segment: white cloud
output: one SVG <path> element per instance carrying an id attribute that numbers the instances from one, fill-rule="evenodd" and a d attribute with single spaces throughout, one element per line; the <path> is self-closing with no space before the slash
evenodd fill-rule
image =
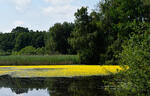
<path id="1" fill-rule="evenodd" d="M 12 25 L 10 25 L 5 28 L 0 28 L 1 29 L 0 32 L 7 33 L 11 32 L 12 29 L 18 26 L 26 27 L 24 22 L 20 20 L 17 20 L 12 23 L 10 24 Z"/>
<path id="2" fill-rule="evenodd" d="M 66 6 L 59 6 L 53 7 L 49 6 L 49 7 L 43 9 L 43 10 L 46 15 L 50 15 L 61 16 L 65 16 L 70 15 L 74 13 L 74 10 L 75 12 L 77 8 L 73 6 L 68 5 Z"/>
<path id="3" fill-rule="evenodd" d="M 51 17 L 49 18 L 53 19 L 53 22 L 55 19 L 55 23 L 57 20 L 57 22 L 72 21 L 74 20 L 74 13 L 77 9 L 77 7 L 69 5 L 66 5 L 62 6 L 54 6 L 56 7 L 50 6 L 48 7 L 43 9 L 43 11 L 45 15 Z"/>
<path id="4" fill-rule="evenodd" d="M 18 20 L 13 23 L 13 27 L 22 26 L 24 26 L 24 22 L 19 20 Z"/>
<path id="5" fill-rule="evenodd" d="M 14 5 L 15 3 L 16 10 L 21 11 L 22 11 L 26 8 L 28 7 L 28 6 L 31 2 L 31 0 L 13 0 Z"/>
<path id="6" fill-rule="evenodd" d="M 1 32 L 6 33 L 10 33 L 12 29 L 9 29 L 5 30 L 1 31 Z"/>
<path id="7" fill-rule="evenodd" d="M 53 24 L 57 22 L 61 22 L 61 23 L 65 21 L 73 22 L 74 20 L 74 14 L 79 7 L 80 6 L 76 6 L 72 4 L 74 1 L 79 1 L 77 0 L 44 0 L 45 2 L 50 4 L 50 5 L 44 8 L 43 7 L 43 11 L 44 15 L 49 16 L 50 19 L 52 20 Z"/>
<path id="8" fill-rule="evenodd" d="M 69 4 L 74 0 L 45 0 L 43 1 L 48 2 L 53 5 L 64 5 Z"/>

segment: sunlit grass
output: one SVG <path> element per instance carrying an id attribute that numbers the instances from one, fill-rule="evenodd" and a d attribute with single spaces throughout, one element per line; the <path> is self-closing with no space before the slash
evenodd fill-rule
<path id="1" fill-rule="evenodd" d="M 66 77 L 83 76 L 91 76 L 108 75 L 115 74 L 119 71 L 123 69 L 119 66 L 108 66 L 110 65 L 106 66 L 92 65 L 56 65 L 54 66 L 0 66 L 0 75 L 6 75 L 6 74 L 11 76 L 14 77 Z"/>
<path id="2" fill-rule="evenodd" d="M 0 65 L 47 65 L 62 64 L 79 64 L 79 59 L 77 55 L 53 55 L 49 56 L 0 56 Z"/>

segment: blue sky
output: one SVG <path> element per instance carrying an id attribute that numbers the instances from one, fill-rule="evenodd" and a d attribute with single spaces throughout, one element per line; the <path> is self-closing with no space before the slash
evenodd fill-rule
<path id="1" fill-rule="evenodd" d="M 87 6 L 89 7 L 89 11 L 97 7 L 95 7 L 99 1 L 100 0 L 0 0 L 0 32 L 9 32 L 14 28 L 17 26 L 19 26 L 28 27 L 29 29 L 38 30 L 48 30 L 50 27 L 51 26 L 56 23 L 59 22 L 61 23 L 65 21 L 72 22 L 74 21 L 74 14 L 78 8 L 81 8 L 81 6 Z"/>

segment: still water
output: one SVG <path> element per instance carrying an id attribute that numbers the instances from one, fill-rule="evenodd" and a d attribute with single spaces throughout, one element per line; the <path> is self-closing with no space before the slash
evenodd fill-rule
<path id="1" fill-rule="evenodd" d="M 105 90 L 104 92 L 104 85 L 103 80 L 107 79 L 105 78 L 107 77 L 98 76 L 82 77 L 64 78 L 56 77 L 58 78 L 13 78 L 9 76 L 1 76 L 0 79 L 0 96 L 109 96 Z"/>

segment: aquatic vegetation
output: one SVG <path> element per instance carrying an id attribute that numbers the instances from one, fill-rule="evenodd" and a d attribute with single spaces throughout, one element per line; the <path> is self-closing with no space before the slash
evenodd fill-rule
<path id="1" fill-rule="evenodd" d="M 44 65 L 48 65 L 61 64 L 77 64 L 81 63 L 79 61 L 79 59 L 77 55 L 56 55 L 40 56 L 23 56 L 25 55 L 21 56 L 23 55 L 19 56 L 15 56 L 11 55 L 13 56 L 0 56 L 0 65 L 42 65 L 40 64 Z"/>
<path id="2" fill-rule="evenodd" d="M 1 77 L 3 75 L 9 75 L 13 77 L 67 77 L 84 76 L 93 76 L 108 75 L 115 74 L 121 70 L 123 70 L 122 67 L 118 66 L 104 65 L 103 66 L 97 65 L 50 65 L 48 66 L 0 66 L 0 73 Z"/>

